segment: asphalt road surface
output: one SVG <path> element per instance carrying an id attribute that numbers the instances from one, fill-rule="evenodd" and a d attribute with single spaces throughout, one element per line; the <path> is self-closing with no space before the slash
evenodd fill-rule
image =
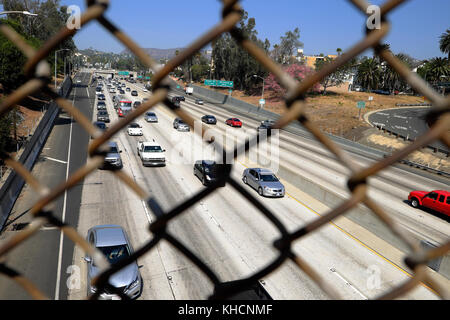
<path id="1" fill-rule="evenodd" d="M 423 135 L 430 129 L 426 121 L 426 114 L 430 108 L 423 108 L 401 108 L 385 110 L 371 114 L 368 119 L 371 124 L 375 126 L 379 126 L 384 129 L 402 136 L 408 139 L 414 140 Z M 439 141 L 435 141 L 430 146 L 444 150 L 450 151 L 447 146 Z"/>
<path id="2" fill-rule="evenodd" d="M 52 299 L 66 299 L 68 290 L 65 283 L 69 274 L 66 273 L 67 267 L 72 264 L 73 248 L 73 243 L 56 228 L 48 226 L 9 253 L 6 264 L 31 279 L 42 292 Z M 86 147 L 89 140 L 88 135 L 81 126 L 71 120 L 70 115 L 61 112 L 32 172 L 43 185 L 53 188 L 65 181 L 67 177 L 86 163 L 87 151 Z M 77 225 L 81 197 L 82 185 L 78 185 L 73 188 L 57 199 L 48 209 L 52 209 L 55 216 L 73 226 Z M 31 188 L 25 186 L 11 213 L 8 223 L 10 224 L 0 236 L 0 241 L 4 241 L 18 232 L 13 230 L 14 224 L 30 222 L 32 218 L 26 213 L 40 197 Z M 74 85 L 68 99 L 89 118 L 91 117 L 93 101 L 88 97 L 94 94 L 92 90 L 86 87 L 91 75 L 87 73 L 76 74 L 74 81 Z M 29 295 L 20 287 L 6 277 L 0 277 L 0 299 L 30 299 Z M 79 79 L 82 83 L 75 83 Z"/>
<path id="3" fill-rule="evenodd" d="M 254 273 L 276 258 L 278 254 L 271 244 L 279 237 L 277 230 L 257 209 L 230 186 L 225 186 L 195 205 L 168 224 L 169 231 L 213 269 L 222 281 L 233 281 Z M 198 178 L 193 175 L 193 161 L 200 160 L 197 152 L 192 152 L 190 146 L 199 144 L 193 132 L 177 132 L 172 126 L 175 115 L 161 105 L 154 108 L 159 119 L 159 123 L 146 123 L 141 116 L 137 121 L 144 129 L 144 137 L 129 137 L 125 129 L 112 138 L 120 147 L 125 172 L 150 193 L 163 210 L 167 211 L 204 188 Z M 365 244 L 365 237 L 357 238 L 333 224 L 328 224 L 316 232 L 294 243 L 292 250 L 310 264 L 332 289 L 344 299 L 371 299 L 409 279 L 408 271 Z M 135 250 L 152 239 L 147 225 L 155 219 L 154 215 L 129 188 L 106 170 L 97 170 L 53 205 L 58 216 L 73 226 L 84 236 L 90 227 L 101 224 L 118 224 L 125 228 Z M 45 229 L 9 254 L 7 265 L 20 271 L 29 278 L 51 298 L 68 299 L 82 299 L 86 297 L 86 265 L 83 251 L 75 246 L 56 229 Z M 446 241 L 450 232 L 449 224 L 438 217 L 417 211 L 403 202 L 410 190 L 418 188 L 430 189 L 447 188 L 445 181 L 422 176 L 397 168 L 389 168 L 370 180 L 369 194 L 386 208 L 392 210 L 394 219 L 416 237 L 438 243 Z M 144 284 L 141 299 L 205 299 L 212 293 L 212 285 L 199 269 L 167 242 L 162 241 L 151 251 L 138 260 Z M 85 162 L 89 137 L 77 124 L 63 119 L 61 124 L 55 127 L 44 149 L 41 161 L 32 170 L 45 185 L 55 186 Z M 299 172 L 345 195 L 347 170 L 336 162 L 318 143 L 284 132 L 280 132 L 280 165 Z M 328 299 L 324 292 L 290 261 L 264 279 L 264 287 L 273 299 Z M 288 194 L 280 199 L 260 198 L 255 190 L 253 194 L 279 218 L 290 232 L 317 218 L 318 214 L 311 207 L 322 205 L 282 179 Z M 197 119 L 206 114 L 214 114 L 218 120 L 214 135 L 227 131 L 236 135 L 236 140 L 242 142 L 245 137 L 245 129 L 255 129 L 259 123 L 249 118 L 240 117 L 245 126 L 240 129 L 227 127 L 223 121 L 233 115 L 212 104 L 196 105 L 189 96 L 181 106 Z M 167 167 L 143 167 L 136 151 L 137 141 L 155 139 L 166 151 Z M 96 98 L 91 88 L 79 87 L 72 90 L 74 104 L 95 121 Z M 0 297 L 4 299 L 23 299 L 29 297 L 21 288 L 7 279 L 0 278 Z M 27 187 L 17 204 L 12 218 L 17 217 L 34 203 L 36 197 Z M 407 299 L 436 299 L 434 293 L 423 284 L 402 298 Z M 232 174 L 239 182 L 244 168 L 258 166 L 250 157 L 242 157 L 235 163 Z M 79 270 L 79 282 L 67 289 L 68 266 L 76 266 L 70 270 Z M 107 107 L 112 123 L 118 120 L 111 98 L 105 89 Z M 151 94 L 143 92 L 142 87 L 126 84 L 139 90 L 139 98 L 129 96 L 130 100 L 140 99 Z M 357 155 L 352 155 L 359 164 L 366 165 L 374 161 Z M 90 74 L 79 74 L 84 85 L 88 83 Z M 1 241 L 15 232 L 9 230 L 2 235 Z M 31 219 L 25 214 L 16 221 L 21 222 Z M 387 250 L 397 250 L 385 242 Z"/>

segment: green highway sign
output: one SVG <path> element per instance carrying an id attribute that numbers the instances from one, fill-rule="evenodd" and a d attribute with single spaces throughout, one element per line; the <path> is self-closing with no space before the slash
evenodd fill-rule
<path id="1" fill-rule="evenodd" d="M 357 104 L 357 108 L 361 109 L 365 108 L 365 102 L 363 101 L 358 101 Z"/>
<path id="2" fill-rule="evenodd" d="M 120 71 L 119 70 L 118 75 L 129 75 L 129 72 L 127 71 Z"/>
<path id="3" fill-rule="evenodd" d="M 148 76 L 144 78 L 147 80 L 149 80 L 151 78 Z"/>
<path id="4" fill-rule="evenodd" d="M 142 76 L 138 76 L 139 79 L 143 77 Z"/>
<path id="5" fill-rule="evenodd" d="M 234 84 L 233 81 L 214 80 L 205 80 L 204 84 L 207 86 L 222 87 L 233 88 Z"/>

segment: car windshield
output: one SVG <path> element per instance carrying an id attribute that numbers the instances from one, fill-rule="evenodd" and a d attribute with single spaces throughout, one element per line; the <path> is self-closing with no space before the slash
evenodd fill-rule
<path id="1" fill-rule="evenodd" d="M 109 262 L 113 265 L 126 258 L 130 255 L 129 251 L 126 245 L 116 245 L 118 246 L 102 247 L 98 247 L 99 250 L 105 255 Z"/>
<path id="2" fill-rule="evenodd" d="M 103 123 L 96 123 L 96 126 L 100 129 L 106 129 L 106 125 Z"/>
<path id="3" fill-rule="evenodd" d="M 111 147 L 110 146 L 110 151 L 108 152 L 113 153 L 118 153 L 117 147 L 113 147 L 115 146 Z"/>
<path id="4" fill-rule="evenodd" d="M 133 123 L 128 126 L 131 128 L 140 128 L 140 125 L 136 123 Z"/>
<path id="5" fill-rule="evenodd" d="M 105 102 L 101 101 L 97 103 L 99 104 L 97 105 L 105 105 Z"/>
<path id="6" fill-rule="evenodd" d="M 107 112 L 105 111 L 99 111 L 98 114 L 101 115 L 107 115 Z"/>
<path id="7" fill-rule="evenodd" d="M 155 113 L 149 112 L 148 111 L 147 116 L 155 116 Z"/>
<path id="8" fill-rule="evenodd" d="M 271 174 L 261 174 L 260 177 L 261 177 L 261 181 L 268 182 L 274 182 L 278 181 L 278 179 L 275 175 Z"/>
<path id="9" fill-rule="evenodd" d="M 163 152 L 163 151 L 160 146 L 145 146 L 144 148 L 144 152 Z"/>

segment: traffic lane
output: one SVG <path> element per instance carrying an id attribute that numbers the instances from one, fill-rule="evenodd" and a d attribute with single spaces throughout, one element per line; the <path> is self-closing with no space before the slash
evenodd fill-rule
<path id="1" fill-rule="evenodd" d="M 401 219 L 409 221 L 399 221 L 404 225 L 412 232 L 415 238 L 430 240 L 436 243 L 441 243 L 447 239 L 449 225 L 437 217 L 431 216 L 417 215 L 410 206 L 404 203 L 410 190 L 418 188 L 417 184 L 405 187 L 406 183 L 414 181 L 416 177 L 424 182 L 420 187 L 426 189 L 430 189 L 448 188 L 448 185 L 415 175 L 405 171 L 395 168 L 382 171 L 382 176 L 371 177 L 369 180 L 369 192 L 376 201 L 382 200 L 384 207 L 386 203 L 385 199 L 389 199 L 396 211 L 400 211 Z M 323 168 L 314 171 L 328 182 L 332 176 L 331 181 L 341 183 L 337 193 L 347 189 L 345 183 L 348 174 L 344 172 L 344 175 L 338 176 L 326 172 L 331 167 L 340 165 L 333 161 L 329 162 L 329 158 L 325 157 L 321 163 L 326 163 Z M 205 108 L 189 103 L 182 102 L 182 104 L 188 112 L 198 108 Z M 230 116 L 222 113 L 222 119 L 218 115 L 219 121 L 218 127 L 223 126 L 222 121 Z M 297 161 L 296 164 L 303 164 L 309 160 L 309 156 L 301 162 Z M 309 173 L 310 168 L 298 168 Z M 204 114 L 200 113 L 193 116 L 199 118 Z M 280 147 L 283 145 L 283 140 L 281 139 Z M 216 111 L 214 114 L 220 113 L 222 111 Z M 296 156 L 288 157 L 292 160 Z M 395 175 L 389 172 L 396 171 Z M 211 113 L 209 109 L 205 113 Z M 297 157 L 302 155 L 298 152 Z M 315 153 L 313 157 L 318 157 Z M 287 151 L 283 150 L 282 154 Z M 247 124 L 247 120 L 243 123 Z M 422 227 L 425 222 L 425 226 Z"/>
<path id="2" fill-rule="evenodd" d="M 125 225 L 125 224 L 118 219 L 121 215 L 114 216 L 116 215 L 111 216 L 110 214 L 116 211 L 109 207 L 107 211 L 102 209 L 100 214 L 88 215 L 91 216 L 100 217 L 94 221 L 91 221 L 90 225 L 100 224 L 105 222 L 110 223 L 112 222 L 122 224 L 120 225 Z M 173 197 L 178 193 L 173 194 L 172 188 L 166 190 L 161 188 L 161 185 L 157 188 L 149 186 L 153 193 L 156 188 L 156 192 L 160 193 L 161 198 L 157 197 L 162 205 L 162 206 L 167 205 L 169 208 L 169 203 L 173 202 L 175 198 Z M 130 168 L 127 160 L 128 158 L 128 153 L 134 150 L 134 146 L 127 145 L 127 139 L 131 139 L 129 138 L 125 139 L 125 142 L 122 141 L 122 132 L 115 138 L 119 143 L 125 152 L 125 156 L 123 157 L 124 165 L 124 170 L 129 170 Z M 111 192 L 108 192 L 108 196 L 102 197 L 102 199 L 116 199 L 115 201 L 119 200 L 120 204 L 123 205 L 123 203 L 140 203 L 137 200 L 133 201 L 128 201 L 123 198 L 122 192 L 115 193 L 113 189 Z M 145 227 L 140 233 L 139 228 L 129 226 L 127 223 L 125 228 L 133 231 L 132 236 L 137 233 L 143 234 L 143 238 L 148 241 L 149 236 L 148 231 Z M 137 170 L 133 170 L 131 173 L 134 178 L 142 183 L 143 179 L 138 176 L 143 174 L 138 172 L 145 170 L 141 165 L 136 162 Z M 183 280 L 183 284 L 184 283 L 190 279 L 193 279 L 192 282 L 197 284 L 197 288 L 199 287 L 200 283 L 205 282 L 200 279 L 197 279 L 199 275 L 195 271 L 194 276 L 192 275 L 188 276 L 184 275 L 183 279 L 187 278 L 188 280 Z M 169 257 L 163 260 L 165 264 L 170 263 L 167 261 L 174 261 L 173 264 L 177 266 L 181 264 L 178 260 L 180 259 L 179 253 L 178 255 L 172 254 L 173 257 Z M 155 276 L 153 270 L 150 275 L 143 273 L 144 279 L 152 280 Z M 145 266 L 155 262 L 148 263 L 145 257 L 144 261 L 141 258 L 139 263 L 144 265 L 144 270 L 145 272 Z M 197 293 L 193 296 L 204 298 L 206 293 L 207 292 L 200 292 L 203 294 Z M 164 170 L 152 170 L 156 175 L 163 174 Z M 126 213 L 129 212 L 126 208 L 121 208 L 114 208 L 119 210 L 117 211 Z M 185 295 L 179 288 L 176 295 L 181 297 L 185 296 Z M 191 236 L 195 236 L 195 230 L 190 230 L 188 231 Z M 160 181 L 164 180 L 164 177 L 158 176 L 154 179 Z M 118 188 L 126 188 L 120 182 L 115 184 L 117 184 Z M 176 273 L 178 268 L 169 268 L 172 273 Z M 148 297 L 153 297 L 157 295 L 155 293 L 151 293 Z M 110 181 L 106 182 L 107 186 L 113 185 Z M 172 196 L 167 200 L 163 200 L 170 195 Z M 184 228 L 188 228 L 188 224 L 184 224 Z M 137 226 L 144 226 L 146 225 L 141 223 Z M 151 182 L 154 180 L 150 177 L 148 178 Z M 141 213 L 141 217 L 145 217 L 144 213 Z M 190 288 L 190 293 L 194 292 L 192 288 Z M 201 241 L 201 243 L 209 243 L 206 241 Z M 209 283 L 208 289 L 212 289 Z M 180 285 L 181 289 L 186 286 Z M 133 157 L 137 162 L 137 159 L 134 155 Z M 202 231 L 206 230 L 204 225 Z M 103 206 L 103 202 L 98 205 Z M 148 289 L 148 284 L 144 287 Z M 175 283 L 174 288 L 178 287 Z M 167 252 L 167 249 L 161 251 Z M 166 292 L 171 290 L 166 290 L 162 292 Z M 165 280 L 167 284 L 167 276 Z M 143 242 L 138 244 L 143 245 Z M 124 194 L 128 194 L 125 191 Z M 136 212 L 135 210 L 130 212 Z M 160 276 L 158 273 L 156 276 Z M 147 172 L 146 176 L 149 174 Z M 142 207 L 140 211 L 142 212 Z M 211 292 L 211 290 L 206 291 Z M 161 293 L 158 294 L 161 296 Z M 81 216 L 84 217 L 85 215 Z"/>
<path id="3" fill-rule="evenodd" d="M 197 226 L 201 218 L 207 211 L 204 205 L 196 206 L 200 212 L 193 213 L 189 210 L 169 224 L 176 229 L 171 232 L 182 238 L 184 243 L 188 244 L 190 248 L 196 248 L 195 252 L 209 265 L 216 265 L 213 269 L 218 271 L 225 280 L 231 280 L 237 277 L 250 274 L 250 270 L 246 270 L 239 272 L 234 271 L 231 274 L 221 269 L 232 266 L 243 259 L 241 256 L 233 259 L 226 259 L 227 255 L 224 254 L 223 249 L 232 237 L 227 236 L 227 241 L 220 241 L 214 246 L 210 247 L 215 237 L 223 233 L 218 230 L 212 233 L 204 239 L 205 234 L 208 229 L 201 225 Z M 173 290 L 176 298 L 203 298 L 212 292 L 209 282 L 199 276 L 199 272 L 198 268 L 194 267 L 176 251 L 169 246 L 161 250 L 161 254 L 166 254 L 167 258 L 164 260 L 167 265 L 171 280 Z M 171 179 L 158 179 L 158 181 L 171 181 L 169 189 L 165 190 L 163 185 L 160 184 L 157 190 L 162 189 L 164 195 L 173 193 L 177 196 L 165 206 L 166 202 L 161 201 L 163 209 L 168 210 L 188 196 L 180 196 L 190 191 L 193 193 L 201 190 L 202 186 L 192 174 L 192 167 L 189 166 L 185 169 L 181 166 L 176 170 Z M 171 143 L 166 140 L 165 134 L 160 135 L 152 129 L 150 135 L 162 144 L 164 148 L 171 149 L 166 147 Z M 150 172 L 155 171 L 159 173 L 166 171 L 155 168 L 145 168 Z M 187 180 L 194 182 L 195 187 L 184 187 Z M 316 291 L 315 297 L 320 297 L 324 294 L 317 290 Z M 192 288 L 198 288 L 201 284 L 204 289 L 199 292 Z M 218 266 L 213 257 L 220 257 L 220 262 Z M 214 247 L 222 248 L 222 252 L 213 251 Z M 135 154 L 137 164 L 141 167 L 140 162 Z M 264 259 L 270 259 L 270 255 L 265 254 Z M 166 122 L 167 131 L 171 123 Z M 208 215 L 206 221 L 210 223 L 211 219 Z M 260 265 L 252 267 L 252 270 L 262 266 Z M 224 272 L 228 273 L 228 278 L 223 276 Z M 176 164 L 168 164 L 168 169 Z M 238 250 L 228 250 L 231 254 Z M 182 188 L 174 192 L 173 188 Z M 180 173 L 185 170 L 185 176 Z M 171 132 L 177 134 L 173 128 Z M 217 228 L 217 225 L 213 225 L 212 228 Z M 195 218 L 189 218 L 192 214 Z M 238 211 L 236 208 L 230 210 Z M 196 226 L 194 228 L 190 227 L 192 225 Z M 162 130 L 167 134 L 166 130 Z M 180 137 L 174 139 L 179 140 Z M 270 249 L 269 245 L 266 249 Z M 275 253 L 271 254 L 275 257 Z"/>
<path id="4" fill-rule="evenodd" d="M 8 264 L 28 278 L 45 294 L 50 298 L 54 298 L 57 270 L 57 263 L 59 251 L 59 230 L 47 225 L 31 238 L 17 247 L 8 255 Z M 70 121 L 65 114 L 61 114 L 59 118 L 55 121 L 55 125 L 46 142 L 36 164 L 31 171 L 43 185 L 53 188 L 65 181 L 65 177 L 67 161 Z M 0 283 L 1 297 L 7 299 L 29 299 L 30 297 L 23 289 L 2 276 Z M 15 205 L 14 211 L 19 214 L 25 212 L 32 207 L 41 197 L 26 184 L 19 199 Z M 63 199 L 59 197 L 47 207 L 60 219 L 63 209 Z M 24 223 L 29 222 L 33 219 L 28 213 L 17 219 L 14 223 Z M 17 232 L 7 231 L 1 236 L 8 238 Z M 76 91 L 72 91 L 69 100 L 73 99 L 76 95 Z M 2 283 L 5 279 L 7 283 Z"/>
<path id="5" fill-rule="evenodd" d="M 385 110 L 371 114 L 368 119 L 371 124 L 401 135 L 408 139 L 415 140 L 425 134 L 430 129 L 426 120 L 426 116 L 430 108 L 425 108 L 413 108 L 391 109 Z M 448 147 L 438 140 L 429 145 L 448 151 Z"/>
<path id="6" fill-rule="evenodd" d="M 230 203 L 236 204 L 236 207 L 239 207 L 239 211 L 234 208 L 230 210 L 224 210 L 227 211 L 226 217 L 230 215 L 234 212 L 243 212 L 248 213 L 254 211 L 254 208 L 244 208 L 243 206 L 249 204 L 244 201 L 244 203 L 239 202 L 238 200 L 240 196 L 238 195 L 231 195 L 230 197 L 231 199 L 220 204 L 218 211 L 219 213 L 223 211 L 223 209 L 227 207 L 225 204 Z M 272 205 L 281 205 L 286 203 L 289 199 L 278 199 L 275 201 L 271 201 L 274 199 L 262 199 L 262 201 L 267 201 L 267 205 L 270 207 Z M 262 225 L 262 223 L 255 223 L 257 217 L 250 216 L 249 220 L 245 222 L 241 222 L 234 225 L 241 225 L 241 224 L 250 226 L 255 225 Z M 293 205 L 287 205 L 280 207 L 273 207 L 273 212 L 279 213 L 282 212 L 289 212 L 289 208 Z M 349 266 L 343 267 L 340 264 L 338 268 L 335 263 L 333 270 L 334 269 L 336 273 L 336 269 L 341 271 L 342 270 L 352 270 L 354 273 L 354 269 L 347 267 Z M 246 236 L 250 235 L 249 232 L 250 231 L 246 230 L 240 233 L 233 233 L 231 238 L 235 239 L 236 234 L 242 234 Z M 247 257 L 261 250 L 261 248 L 252 248 L 246 256 Z M 339 248 L 331 248 L 325 251 L 329 256 L 329 252 L 339 252 Z M 292 214 L 295 214 L 298 209 L 298 203 L 293 203 L 296 207 L 291 210 Z M 166 134 L 169 129 L 170 125 L 170 120 L 168 120 L 166 128 L 162 130 Z M 266 241 L 261 241 L 261 243 L 271 243 L 274 239 L 273 237 L 268 239 L 263 239 Z M 236 171 L 240 172 L 236 174 L 235 178 L 239 180 L 242 168 L 241 168 Z M 268 233 L 266 229 L 262 228 L 263 230 L 260 231 L 259 234 L 267 235 Z M 364 274 L 367 270 L 367 268 L 363 268 L 361 273 L 358 275 Z M 216 197 L 210 205 L 213 205 L 218 202 Z M 247 237 L 236 243 L 241 243 L 243 241 L 248 240 Z M 351 254 L 345 253 L 345 257 L 352 256 Z M 340 262 L 343 260 L 339 257 L 336 261 Z M 390 279 L 383 282 L 390 283 L 392 279 Z M 162 128 L 159 126 L 154 126 L 152 123 L 151 127 Z M 363 261 L 370 261 L 372 260 L 364 258 Z M 310 248 L 310 252 L 314 252 L 314 248 Z M 267 254 L 265 254 L 260 256 L 267 258 Z M 219 217 L 214 218 L 220 223 Z M 330 271 L 327 267 L 324 269 L 330 273 Z M 326 241 L 321 241 L 327 244 L 329 239 Z M 248 241 L 251 243 L 254 243 L 258 241 Z M 225 193 L 226 196 L 229 192 L 229 189 Z M 356 252 L 355 250 L 351 249 L 350 252 Z M 183 144 L 178 138 L 179 144 Z M 191 168 L 187 168 L 187 171 L 191 171 Z M 189 179 L 183 179 L 186 183 Z M 211 212 L 217 213 L 216 211 L 208 210 Z M 316 243 L 317 239 L 311 241 Z M 192 176 L 194 180 L 199 180 L 194 177 Z M 215 194 L 211 196 L 211 200 L 213 198 Z M 356 278 L 353 283 L 357 282 Z M 220 225 L 225 226 L 221 222 Z M 291 224 L 286 224 L 292 226 L 292 222 Z M 334 281 L 333 276 L 331 280 Z M 319 261 L 323 260 L 318 258 Z M 163 139 L 160 136 L 159 139 Z M 309 217 L 313 217 L 311 214 Z M 300 224 L 296 224 L 297 227 Z M 239 166 L 237 164 L 236 168 Z M 190 189 L 189 187 L 185 189 Z M 229 228 L 232 229 L 233 227 Z"/>
<path id="7" fill-rule="evenodd" d="M 395 169 L 391 170 L 384 170 L 382 174 L 369 178 L 368 182 L 369 188 L 368 192 L 371 197 L 383 207 L 387 205 L 394 209 L 399 217 L 395 218 L 403 225 L 412 232 L 415 238 L 423 239 L 438 243 L 444 243 L 448 238 L 450 231 L 450 226 L 444 221 L 432 215 L 427 216 L 421 215 L 417 215 L 417 211 L 404 202 L 412 188 L 417 188 L 417 185 L 404 186 L 414 180 L 410 173 Z M 290 145 L 286 145 L 284 141 L 280 137 L 280 163 L 284 166 L 291 167 L 293 171 L 301 170 L 302 174 L 309 176 L 313 179 L 321 179 L 322 184 L 327 184 L 331 189 L 345 197 L 348 197 L 346 181 L 350 173 L 346 168 L 336 162 L 335 160 L 315 152 L 312 154 L 306 153 L 302 146 L 298 145 L 296 149 Z M 447 189 L 448 185 L 423 178 L 424 184 L 419 187 L 430 190 L 443 188 Z M 192 114 L 195 118 L 199 118 L 210 110 L 205 111 L 199 106 L 185 105 L 185 109 Z M 225 130 L 228 128 L 223 123 L 227 117 L 222 115 L 218 116 L 216 111 L 219 125 L 211 126 Z M 242 129 L 237 129 L 233 131 L 237 133 L 242 133 Z M 241 143 L 245 140 L 245 135 L 241 134 Z M 407 223 L 401 220 L 407 219 Z"/>
<path id="8" fill-rule="evenodd" d="M 89 135 L 79 123 L 74 122 L 72 128 L 71 143 L 70 164 L 68 172 L 69 177 L 86 164 L 87 156 L 87 147 L 90 139 Z M 59 259 L 60 268 L 59 271 L 59 290 L 57 298 L 62 299 L 67 299 L 68 295 L 68 289 L 67 282 L 72 273 L 66 271 L 73 263 L 74 242 L 64 235 L 61 243 L 62 253 Z M 78 225 L 80 203 L 83 184 L 79 183 L 66 192 L 66 205 L 63 212 L 64 216 L 62 221 L 74 227 Z M 92 118 L 93 97 L 94 89 L 87 87 L 90 75 L 84 72 L 80 86 L 75 88 L 79 92 L 74 105 L 81 113 L 89 119 Z"/>

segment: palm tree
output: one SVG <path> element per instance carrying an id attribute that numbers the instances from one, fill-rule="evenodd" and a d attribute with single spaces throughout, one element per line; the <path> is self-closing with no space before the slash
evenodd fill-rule
<path id="1" fill-rule="evenodd" d="M 381 79 L 381 68 L 379 63 L 376 58 L 369 58 L 362 61 L 358 67 L 356 77 L 358 82 L 361 86 L 370 90 L 374 89 L 378 89 L 378 86 Z"/>
<path id="2" fill-rule="evenodd" d="M 439 58 L 434 58 L 430 60 L 429 71 L 428 71 L 431 76 L 430 80 L 434 83 L 441 81 L 442 77 L 448 77 L 450 74 L 450 65 L 448 59 L 437 57 Z"/>
<path id="3" fill-rule="evenodd" d="M 384 72 L 383 71 L 384 77 L 384 86 L 394 91 L 397 90 L 402 91 L 406 89 L 407 85 L 406 81 L 401 77 L 397 71 L 392 68 L 388 63 Z M 401 61 L 404 64 L 410 69 L 411 69 L 411 62 L 412 58 L 407 55 L 402 53 L 398 53 L 400 54 L 395 55 L 397 59 Z"/>
<path id="4" fill-rule="evenodd" d="M 336 51 L 338 54 L 339 57 L 341 55 L 343 50 L 341 48 L 337 48 Z"/>
<path id="5" fill-rule="evenodd" d="M 447 53 L 448 54 L 448 58 L 450 61 L 450 29 L 447 29 L 445 33 L 443 33 L 440 37 L 440 49 L 443 53 Z"/>

